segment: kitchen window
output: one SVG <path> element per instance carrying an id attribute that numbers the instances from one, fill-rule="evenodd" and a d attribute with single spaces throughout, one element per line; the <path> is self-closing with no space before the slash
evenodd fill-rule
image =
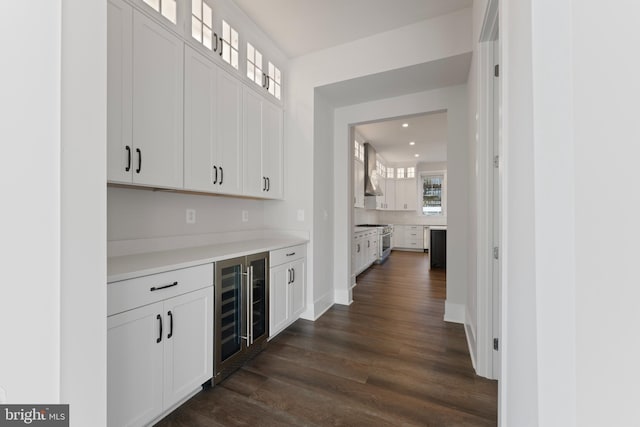
<path id="1" fill-rule="evenodd" d="M 262 77 L 263 79 L 262 68 L 262 55 L 251 43 L 247 43 L 247 77 L 251 80 L 257 85 L 262 86 L 263 84 Z"/>
<path id="2" fill-rule="evenodd" d="M 445 214 L 446 198 L 446 173 L 440 172 L 436 173 L 425 173 L 421 174 L 422 188 L 422 214 L 425 215 L 442 216 Z"/>
<path id="3" fill-rule="evenodd" d="M 213 13 L 211 7 L 203 0 L 192 0 L 192 37 L 211 51 L 213 47 L 212 43 L 213 25 Z"/>
<path id="4" fill-rule="evenodd" d="M 232 27 L 223 19 L 222 44 L 222 56 L 223 60 L 229 64 L 237 70 L 238 68 L 238 53 L 239 39 L 238 32 Z"/>
<path id="5" fill-rule="evenodd" d="M 176 24 L 177 14 L 177 7 L 176 0 L 142 0 L 148 5 L 174 24 Z"/>
<path id="6" fill-rule="evenodd" d="M 281 99 L 281 72 L 279 68 L 269 61 L 268 66 L 268 78 L 269 76 L 268 89 L 269 93 L 279 100 Z"/>
<path id="7" fill-rule="evenodd" d="M 389 168 L 391 167 L 387 168 L 387 176 L 385 177 L 390 178 L 394 178 L 394 168 Z"/>

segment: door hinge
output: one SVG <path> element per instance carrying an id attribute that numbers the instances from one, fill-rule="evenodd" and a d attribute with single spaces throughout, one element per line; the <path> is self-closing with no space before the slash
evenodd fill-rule
<path id="1" fill-rule="evenodd" d="M 494 338 L 493 341 L 493 349 L 496 351 L 500 350 L 499 349 L 499 340 L 498 338 Z"/>
<path id="2" fill-rule="evenodd" d="M 499 77 L 499 64 L 495 64 L 494 69 L 494 75 L 495 77 Z"/>
<path id="3" fill-rule="evenodd" d="M 494 168 L 498 168 L 499 166 L 499 156 L 497 155 L 495 155 L 493 161 Z"/>
<path id="4" fill-rule="evenodd" d="M 494 259 L 499 259 L 499 246 L 498 248 L 497 246 L 493 248 L 493 255 Z"/>

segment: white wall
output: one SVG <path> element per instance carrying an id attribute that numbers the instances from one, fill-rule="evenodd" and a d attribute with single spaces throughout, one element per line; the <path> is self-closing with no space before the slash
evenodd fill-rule
<path id="1" fill-rule="evenodd" d="M 106 6 L 104 0 L 63 0 L 62 5 L 62 110 L 61 121 L 62 143 L 61 168 L 61 291 L 60 295 L 61 349 L 61 370 L 60 401 L 70 404 L 72 426 L 106 426 L 106 190 L 105 186 L 106 178 Z"/>
<path id="2" fill-rule="evenodd" d="M 448 209 L 447 226 L 447 255 L 450 267 L 447 271 L 447 298 L 444 317 L 454 321 L 464 322 L 464 308 L 466 301 L 467 257 L 466 247 L 468 198 L 467 141 L 467 113 L 466 86 L 462 85 L 361 104 L 335 109 L 334 156 L 334 184 L 336 229 L 334 236 L 334 285 L 336 289 L 336 302 L 347 305 L 351 300 L 349 265 L 351 246 L 350 242 L 351 236 L 347 214 L 351 209 L 351 186 L 345 186 L 343 182 L 351 182 L 352 171 L 349 153 L 352 148 L 347 132 L 350 125 L 368 121 L 375 121 L 391 117 L 398 117 L 413 114 L 446 110 L 448 115 L 447 126 Z M 382 213 L 380 218 L 386 218 L 386 213 Z"/>
<path id="3" fill-rule="evenodd" d="M 565 57 L 573 62 L 571 73 L 573 94 L 568 87 L 561 91 L 564 118 L 572 113 L 565 105 L 573 103 L 573 144 L 567 142 L 558 154 L 574 160 L 575 173 L 573 182 L 568 177 L 562 181 L 563 188 L 571 184 L 575 191 L 575 334 L 563 334 L 565 328 L 557 332 L 556 340 L 575 340 L 575 354 L 577 413 L 576 426 L 628 426 L 638 424 L 638 385 L 640 381 L 640 341 L 638 337 L 640 289 L 638 277 L 638 251 L 635 243 L 640 236 L 638 176 L 638 160 L 640 156 L 638 112 L 640 62 L 637 53 L 640 42 L 640 3 L 631 1 L 613 1 L 604 8 L 601 2 L 591 0 L 561 1 L 564 27 L 572 30 L 568 35 L 562 30 L 555 31 L 563 36 L 556 57 L 564 46 Z M 561 300 L 573 297 L 574 288 L 569 280 L 557 280 L 556 287 L 562 287 Z M 550 11 L 534 9 L 534 22 L 553 15 Z M 563 60 L 559 78 L 567 80 L 567 66 Z M 568 225 L 572 219 L 563 215 L 560 224 Z M 560 235 L 563 242 L 570 237 L 566 232 Z M 572 195 L 571 188 L 566 188 L 565 194 Z M 572 349 L 565 343 L 565 351 Z M 594 174 L 605 179 L 594 179 Z M 546 43 L 548 38 L 538 37 Z M 552 123 L 564 130 L 561 124 Z"/>
<path id="4" fill-rule="evenodd" d="M 470 10 L 463 10 L 455 13 L 376 35 L 293 59 L 290 63 L 285 100 L 287 107 L 285 114 L 285 160 L 288 175 L 285 181 L 285 202 L 265 206 L 265 222 L 289 229 L 308 230 L 311 234 L 308 281 L 310 289 L 314 289 L 314 272 L 316 268 L 330 270 L 332 261 L 328 255 L 314 250 L 316 231 L 326 235 L 343 236 L 352 234 L 344 222 L 348 222 L 343 207 L 327 213 L 333 216 L 334 229 L 327 226 L 332 223 L 314 215 L 318 211 L 309 195 L 309 189 L 314 188 L 314 177 L 319 176 L 314 170 L 314 98 L 315 88 L 368 75 L 432 61 L 471 51 Z M 346 168 L 347 159 L 351 159 L 346 150 L 333 155 L 340 158 L 340 168 Z M 295 212 L 302 208 L 306 213 L 304 222 L 297 221 Z M 350 259 L 346 249 L 341 249 L 339 254 L 334 253 L 334 258 Z M 334 263 L 335 270 L 342 268 L 339 275 L 347 274 L 348 266 L 341 267 Z M 351 177 L 339 175 L 342 184 L 351 182 Z M 333 183 L 324 183 L 320 186 L 333 186 Z M 338 211 L 342 218 L 335 216 Z M 334 193 L 334 203 L 338 201 Z"/>
<path id="5" fill-rule="evenodd" d="M 377 210 L 360 208 L 354 208 L 353 213 L 353 225 L 364 224 L 376 224 L 383 223 L 382 217 L 382 212 Z"/>
<path id="6" fill-rule="evenodd" d="M 0 323 L 2 331 L 2 347 L 0 351 L 0 388 L 5 389 L 8 403 L 48 402 L 57 403 L 60 399 L 60 210 L 60 129 L 61 1 L 40 0 L 31 2 L 0 2 L 0 15 L 5 18 L 0 30 L 0 47 L 3 57 L 3 65 L 0 69 L 0 117 L 0 133 L 4 161 L 0 173 L 3 184 L 3 207 L 0 211 L 0 240 L 3 283 L 0 289 Z"/>
<path id="7" fill-rule="evenodd" d="M 136 189 L 110 187 L 107 192 L 108 198 L 108 240 L 110 241 L 211 233 L 220 232 L 253 230 L 265 228 L 264 217 L 264 205 L 270 201 L 206 195 L 198 195 Z M 196 224 L 186 224 L 186 209 L 196 209 Z M 250 220 L 242 222 L 242 210 L 248 210 Z"/>
<path id="8" fill-rule="evenodd" d="M 0 75 L 3 84 L 0 111 L 3 118 L 0 131 L 5 157 L 12 160 L 2 167 L 5 206 L 0 217 L 3 259 L 2 269 L 5 282 L 0 300 L 0 319 L 4 344 L 0 353 L 0 385 L 10 403 L 70 403 L 72 426 L 106 425 L 106 220 L 105 214 L 106 72 L 106 9 L 103 1 L 70 0 L 66 2 L 43 0 L 32 2 L 1 2 L 0 12 L 7 20 L 0 29 L 0 43 L 5 60 Z"/>
<path id="9" fill-rule="evenodd" d="M 324 97 L 317 90 L 314 99 L 314 142 L 313 169 L 314 173 L 313 190 L 313 215 L 314 219 L 313 230 L 314 242 L 312 253 L 323 254 L 332 253 L 332 243 L 331 234 L 324 231 L 333 229 L 333 197 L 330 186 L 326 186 L 326 182 L 331 182 L 333 178 L 333 148 L 332 133 L 334 123 L 333 110 Z M 305 312 L 305 318 L 315 319 L 333 304 L 333 289 L 332 276 L 333 266 L 331 260 L 325 268 L 313 268 L 313 288 L 308 291 L 308 309 L 314 310 Z"/>
<path id="10" fill-rule="evenodd" d="M 534 171 L 533 104 L 531 0 L 501 2 L 500 21 L 503 67 L 502 117 L 504 122 L 503 135 L 504 212 L 503 219 L 503 270 L 502 353 L 501 398 L 506 412 L 501 420 L 506 425 L 539 426 L 537 336 L 536 321 L 540 311 L 536 297 L 536 289 Z"/>

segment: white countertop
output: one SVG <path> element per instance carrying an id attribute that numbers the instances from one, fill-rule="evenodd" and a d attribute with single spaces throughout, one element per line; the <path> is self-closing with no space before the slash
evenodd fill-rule
<path id="1" fill-rule="evenodd" d="M 110 283 L 147 275 L 214 262 L 246 255 L 274 250 L 307 243 L 307 239 L 291 237 L 292 238 L 266 239 L 260 239 L 186 248 L 157 252 L 152 252 L 107 258 L 107 282 Z"/>
<path id="2" fill-rule="evenodd" d="M 376 230 L 377 232 L 377 227 L 369 227 L 355 226 L 353 227 L 354 233 L 356 233 L 367 232 Z"/>

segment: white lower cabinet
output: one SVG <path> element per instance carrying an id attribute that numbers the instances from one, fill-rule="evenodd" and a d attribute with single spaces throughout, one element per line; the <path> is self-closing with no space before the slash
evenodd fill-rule
<path id="1" fill-rule="evenodd" d="M 396 249 L 406 249 L 423 250 L 423 225 L 394 225 L 393 246 Z"/>
<path id="2" fill-rule="evenodd" d="M 306 245 L 300 245 L 270 252 L 270 307 L 269 311 L 270 325 L 270 338 L 276 335 L 299 318 L 305 308 Z"/>
<path id="3" fill-rule="evenodd" d="M 107 383 L 108 387 L 107 404 L 108 413 L 107 424 L 114 427 L 147 425 L 198 390 L 213 375 L 213 269 L 211 264 L 129 280 L 108 285 L 108 298 L 112 303 L 109 311 L 129 308 L 123 301 L 129 300 L 137 304 L 146 297 L 148 304 L 109 316 L 107 320 Z M 205 285 L 203 289 L 191 290 Z M 183 281 L 192 280 L 191 284 Z"/>

